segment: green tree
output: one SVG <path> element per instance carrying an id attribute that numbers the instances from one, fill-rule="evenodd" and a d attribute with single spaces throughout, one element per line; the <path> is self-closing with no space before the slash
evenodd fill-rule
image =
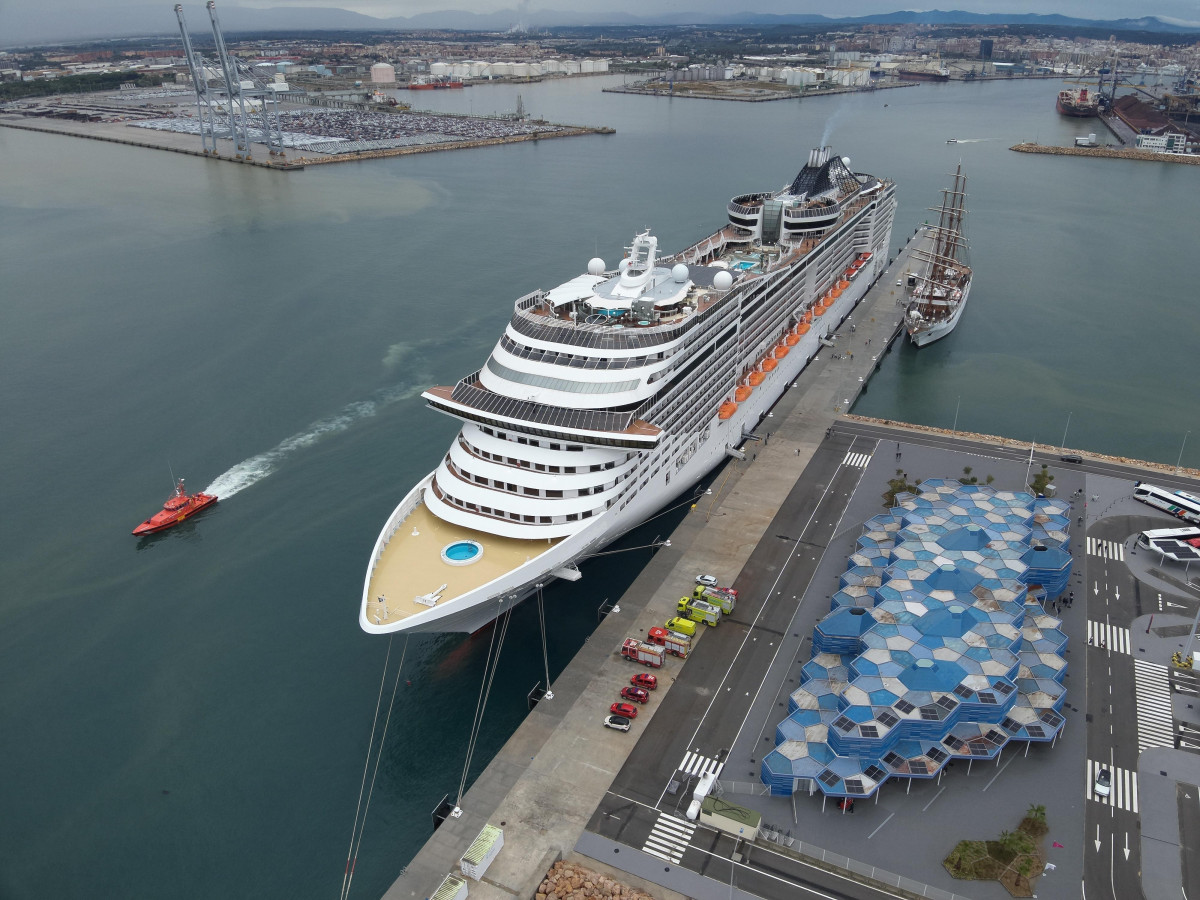
<path id="1" fill-rule="evenodd" d="M 1034 475 L 1029 486 L 1035 495 L 1041 494 L 1045 494 L 1047 488 L 1054 480 L 1054 475 L 1049 473 L 1047 464 L 1043 464 L 1040 471 Z"/>

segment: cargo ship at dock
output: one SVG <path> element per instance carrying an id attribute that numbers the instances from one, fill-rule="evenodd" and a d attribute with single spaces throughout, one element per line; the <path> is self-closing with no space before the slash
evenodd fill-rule
<path id="1" fill-rule="evenodd" d="M 737 196 L 727 203 L 725 224 L 681 252 L 663 256 L 650 230 L 636 234 L 618 267 L 594 257 L 584 273 L 547 291 L 539 290 L 517 299 L 511 318 L 483 367 L 451 385 L 430 388 L 422 394 L 429 406 L 464 423 L 444 458 L 394 508 L 374 545 L 365 576 L 358 621 L 367 633 L 477 631 L 553 578 L 580 579 L 578 564 L 686 493 L 725 459 L 742 455 L 738 448 L 885 269 L 896 202 L 893 182 L 852 171 L 847 160 L 824 148 L 813 150 L 797 175 L 781 189 Z"/>
<path id="2" fill-rule="evenodd" d="M 1059 114 L 1070 117 L 1095 117 L 1099 115 L 1099 94 L 1090 92 L 1086 87 L 1075 90 L 1064 89 L 1058 93 L 1056 101 L 1056 109 Z"/>

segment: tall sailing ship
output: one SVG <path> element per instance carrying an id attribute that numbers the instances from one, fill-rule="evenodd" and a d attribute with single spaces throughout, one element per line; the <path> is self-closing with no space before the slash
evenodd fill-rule
<path id="1" fill-rule="evenodd" d="M 820 341 L 843 320 L 886 266 L 895 205 L 892 182 L 850 170 L 849 159 L 814 149 L 798 175 L 780 190 L 739 195 L 727 204 L 727 224 L 681 252 L 663 256 L 651 232 L 638 233 L 615 270 L 593 258 L 584 273 L 547 291 L 539 290 L 517 299 L 511 319 L 484 365 L 453 385 L 429 388 L 422 396 L 433 409 L 463 421 L 462 428 L 438 466 L 409 492 L 389 516 L 372 551 L 364 582 L 359 625 L 369 633 L 478 630 L 553 578 L 580 579 L 578 564 L 686 492 L 737 449 L 820 348 Z"/>
<path id="2" fill-rule="evenodd" d="M 957 325 L 967 301 L 973 273 L 968 261 L 968 247 L 962 230 L 965 216 L 966 180 L 959 164 L 951 188 L 943 190 L 942 206 L 930 210 L 939 213 L 939 223 L 931 229 L 932 249 L 919 248 L 911 254 L 923 264 L 922 271 L 915 276 L 904 319 L 906 330 L 912 342 L 919 347 L 933 342 L 950 333 Z"/>

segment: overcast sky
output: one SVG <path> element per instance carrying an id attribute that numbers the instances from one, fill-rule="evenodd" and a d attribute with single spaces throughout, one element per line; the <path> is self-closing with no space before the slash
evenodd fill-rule
<path id="1" fill-rule="evenodd" d="M 839 3 L 774 0 L 653 0 L 646 2 L 626 0 L 534 0 L 528 5 L 532 9 L 593 11 L 620 10 L 645 16 L 661 13 L 695 12 L 704 13 L 741 11 L 768 13 L 807 13 L 854 16 L 891 12 L 903 9 L 955 9 L 984 13 L 1054 13 L 1092 19 L 1112 19 L 1156 15 L 1200 22 L 1200 0 L 945 0 L 941 3 L 916 6 L 901 0 L 843 0 Z M 242 0 L 226 0 L 220 5 L 239 5 L 259 8 L 292 6 L 303 7 L 339 7 L 378 17 L 409 16 L 415 13 L 452 9 L 487 12 L 516 8 L 516 0 L 392 0 Z M 52 4 L 59 0 L 35 0 L 40 4 Z"/>
<path id="2" fill-rule="evenodd" d="M 381 19 L 447 12 L 457 27 L 471 27 L 471 20 L 453 16 L 454 9 L 483 14 L 506 12 L 490 23 L 492 27 L 506 27 L 519 21 L 529 25 L 552 24 L 563 19 L 552 12 L 571 14 L 568 21 L 603 24 L 628 13 L 643 19 L 671 16 L 701 22 L 714 15 L 735 13 L 802 14 L 857 16 L 893 12 L 912 7 L 902 0 L 756 0 L 504 0 L 216 0 L 227 30 L 240 28 L 256 30 L 297 27 L 371 27 L 343 13 L 316 13 L 316 9 L 340 9 Z M 0 48 L 47 41 L 169 33 L 178 27 L 172 9 L 174 0 L 0 0 Z M 1088 19 L 1120 19 L 1154 15 L 1168 21 L 1200 26 L 1200 0 L 936 0 L 924 8 L 954 9 L 977 13 L 1044 14 L 1053 13 Z M 182 0 L 193 30 L 205 16 L 203 0 Z M 296 18 L 290 19 L 286 11 L 295 10 Z M 246 9 L 240 16 L 237 7 Z"/>

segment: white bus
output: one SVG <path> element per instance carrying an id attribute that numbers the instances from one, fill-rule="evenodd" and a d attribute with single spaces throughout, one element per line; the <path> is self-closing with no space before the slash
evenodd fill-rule
<path id="1" fill-rule="evenodd" d="M 1164 540 L 1188 543 L 1195 541 L 1200 541 L 1200 527 L 1187 527 L 1183 528 L 1146 530 L 1140 533 L 1136 544 L 1143 549 L 1157 549 L 1152 546 L 1152 542 Z"/>
<path id="2" fill-rule="evenodd" d="M 1190 495 L 1180 492 L 1173 492 L 1166 489 L 1140 482 L 1135 482 L 1134 498 L 1142 502 L 1168 512 L 1188 522 L 1200 525 L 1200 501 Z"/>

